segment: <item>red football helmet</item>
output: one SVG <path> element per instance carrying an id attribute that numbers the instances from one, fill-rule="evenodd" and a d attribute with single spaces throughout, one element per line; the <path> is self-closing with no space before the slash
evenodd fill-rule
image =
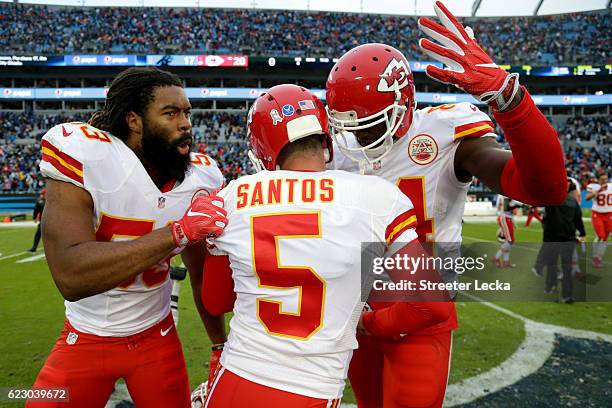
<path id="1" fill-rule="evenodd" d="M 326 111 L 322 102 L 315 94 L 303 87 L 290 84 L 284 84 L 273 87 L 258 97 L 249 111 L 247 119 L 247 135 L 250 146 L 249 157 L 258 172 L 263 169 L 272 170 L 277 170 L 277 158 L 282 149 L 289 143 L 310 135 L 320 134 L 324 135 L 327 149 L 326 160 L 331 162 L 332 150 L 332 144 Z"/>
<path id="2" fill-rule="evenodd" d="M 390 46 L 378 43 L 372 43 L 356 47 L 344 54 L 330 71 L 326 86 L 326 97 L 330 125 L 334 130 L 333 135 L 340 149 L 353 160 L 373 162 L 383 157 L 392 149 L 393 137 L 401 137 L 406 134 L 411 124 L 414 110 L 416 106 L 413 75 L 408 62 L 401 52 Z M 366 146 L 349 147 L 343 131 L 351 132 L 376 126 L 381 123 L 386 123 L 386 130 L 378 139 Z"/>

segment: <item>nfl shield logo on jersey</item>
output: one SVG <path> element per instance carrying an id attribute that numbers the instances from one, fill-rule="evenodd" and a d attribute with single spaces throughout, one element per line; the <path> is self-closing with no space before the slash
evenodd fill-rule
<path id="1" fill-rule="evenodd" d="M 417 164 L 422 165 L 426 165 L 434 161 L 438 154 L 438 146 L 435 140 L 430 136 L 426 134 L 419 134 L 409 141 L 408 151 L 409 157 Z"/>
<path id="2" fill-rule="evenodd" d="M 165 197 L 162 196 L 158 198 L 158 208 L 160 208 L 160 209 L 165 207 L 165 201 L 166 201 Z"/>

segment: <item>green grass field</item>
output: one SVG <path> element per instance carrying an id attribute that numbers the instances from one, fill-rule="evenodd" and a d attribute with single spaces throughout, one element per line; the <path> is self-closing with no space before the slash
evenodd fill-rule
<path id="1" fill-rule="evenodd" d="M 0 274 L 3 283 L 0 287 L 0 329 L 4 339 L 0 343 L 0 387 L 29 387 L 34 381 L 62 327 L 64 310 L 63 301 L 52 280 L 43 256 L 30 262 L 17 262 L 33 256 L 27 252 L 14 256 L 30 247 L 34 229 L 3 227 L 0 231 Z M 477 302 L 458 302 L 457 307 L 461 327 L 454 334 L 454 348 L 450 381 L 453 383 L 486 371 L 502 362 L 512 354 L 523 340 L 524 332 L 522 322 Z M 534 320 L 564 326 L 612 334 L 612 303 L 578 303 L 567 305 L 551 302 L 504 302 L 501 306 Z M 184 349 L 191 382 L 194 387 L 206 379 L 208 370 L 209 342 L 195 309 L 188 281 L 184 281 L 181 288 L 179 333 Z M 465 242 L 491 241 L 495 239 L 496 224 L 472 224 L 468 222 L 464 226 Z M 528 229 L 518 225 L 517 238 L 518 243 L 537 242 L 541 237 L 540 224 L 536 222 Z M 598 274 L 598 280 L 609 281 L 612 262 L 611 250 L 606 255 L 606 268 L 589 274 Z M 543 282 L 534 276 L 530 276 L 531 282 L 542 289 Z M 353 398 L 348 386 L 345 401 L 352 402 Z M 589 243 L 594 235 L 588 222 Z M 514 270 L 506 270 L 498 273 L 510 274 Z M 519 262 L 528 262 L 522 259 L 514 259 Z"/>

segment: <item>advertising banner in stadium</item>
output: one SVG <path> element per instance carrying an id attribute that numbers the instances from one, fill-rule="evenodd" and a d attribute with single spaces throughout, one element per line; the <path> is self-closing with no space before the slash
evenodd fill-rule
<path id="1" fill-rule="evenodd" d="M 55 66 L 59 67 L 116 66 L 163 66 L 240 68 L 255 67 L 296 68 L 294 67 L 329 69 L 335 64 L 338 58 L 318 57 L 251 57 L 244 55 L 125 55 L 118 54 L 104 55 L 79 55 L 57 56 L 29 55 L 24 56 L 0 55 L 0 67 L 15 66 Z M 500 65 L 508 71 L 531 76 L 589 76 L 612 75 L 612 64 L 605 65 L 549 66 L 548 67 L 525 65 Z M 443 66 L 438 62 L 416 60 L 418 61 L 410 61 L 410 67 L 413 72 L 424 72 L 427 65 Z"/>
<path id="2" fill-rule="evenodd" d="M 248 67 L 248 56 L 236 55 L 122 55 L 118 54 L 108 55 L 82 55 L 49 56 L 0 56 L 0 67 L 5 66 L 55 66 L 59 67 L 116 66 L 182 66 L 205 67 Z"/>
<path id="3" fill-rule="evenodd" d="M 17 100 L 101 100 L 106 98 L 107 88 L 0 88 L 0 99 Z M 268 89 L 262 88 L 186 88 L 187 96 L 194 100 L 202 99 L 215 100 L 252 100 Z M 537 106 L 565 106 L 600 105 L 612 105 L 612 94 L 605 94 L 601 95 L 531 95 Z M 434 104 L 467 102 L 483 105 L 468 94 L 416 92 L 417 103 Z M 325 91 L 321 89 L 311 89 L 320 98 L 325 100 Z"/>

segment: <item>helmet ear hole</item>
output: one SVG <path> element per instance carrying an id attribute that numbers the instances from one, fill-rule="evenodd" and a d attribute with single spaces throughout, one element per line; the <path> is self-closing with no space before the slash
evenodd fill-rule
<path id="1" fill-rule="evenodd" d="M 357 67 L 356 66 L 352 66 L 351 71 L 353 71 L 353 72 L 357 70 Z"/>
<path id="2" fill-rule="evenodd" d="M 372 59 L 374 62 L 378 62 L 378 58 L 377 57 L 373 57 Z"/>

